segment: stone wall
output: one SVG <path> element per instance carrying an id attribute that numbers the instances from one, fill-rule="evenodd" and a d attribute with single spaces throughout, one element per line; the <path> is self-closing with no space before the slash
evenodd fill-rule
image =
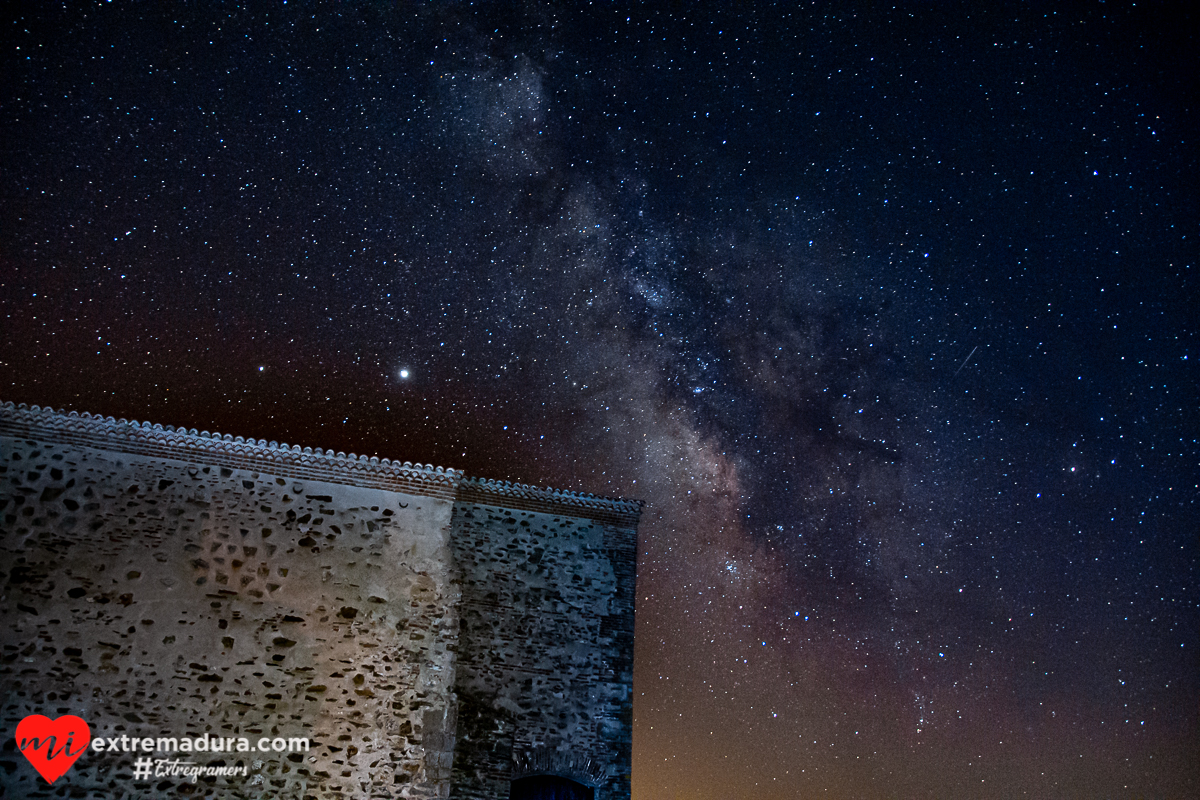
<path id="1" fill-rule="evenodd" d="M 199 783 L 192 797 L 430 797 L 446 795 L 452 746 L 453 658 L 458 588 L 450 579 L 449 528 L 452 500 L 418 494 L 420 481 L 410 481 L 406 492 L 292 476 L 339 473 L 336 455 L 278 460 L 282 449 L 111 422 L 104 450 L 79 445 L 71 431 L 22 428 L 11 414 L 0 432 L 0 560 L 7 572 L 0 608 L 5 622 L 0 669 L 3 723 L 8 737 L 26 714 L 83 716 L 96 736 L 310 736 L 310 753 L 262 756 L 247 779 Z M 150 796 L 152 784 L 131 781 L 133 756 L 87 752 L 60 782 L 112 798 Z M 9 745 L 0 762 L 0 783 L 12 797 L 54 797 L 59 786 L 49 787 Z M 115 450 L 148 450 L 156 432 L 176 439 L 162 451 L 177 459 Z M 234 462 L 274 469 L 232 468 Z"/>
<path id="2" fill-rule="evenodd" d="M 462 578 L 461 626 L 456 683 L 459 706 L 459 742 L 451 795 L 462 800 L 507 797 L 509 780 L 527 774 L 551 772 L 597 788 L 599 798 L 628 798 L 631 748 L 634 573 L 637 507 L 632 505 L 623 513 L 590 514 L 587 509 L 539 507 L 536 502 L 512 496 L 511 487 L 467 479 L 454 509 L 452 546 Z"/>
<path id="3" fill-rule="evenodd" d="M 0 797 L 88 796 L 126 798 L 179 794 L 194 797 L 507 797 L 510 779 L 547 771 L 595 786 L 604 799 L 629 797 L 633 608 L 638 504 L 474 479 L 455 471 L 6 404 L 0 408 L 0 609 L 0 705 L 6 740 L 0 759 Z M 313 747 L 304 754 L 212 754 L 196 761 L 247 766 L 249 777 L 134 781 L 132 753 L 87 753 L 52 787 L 15 750 L 15 725 L 29 714 L 83 716 L 96 736 L 310 737 Z"/>

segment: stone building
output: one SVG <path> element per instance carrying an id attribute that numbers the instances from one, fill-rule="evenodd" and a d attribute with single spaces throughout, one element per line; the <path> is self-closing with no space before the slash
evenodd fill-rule
<path id="1" fill-rule="evenodd" d="M 638 503 L 467 477 L 458 471 L 7 403 L 0 408 L 0 675 L 6 743 L 0 758 L 0 797 L 427 798 L 628 798 L 630 793 L 632 672 Z M 94 738 L 185 737 L 228 741 L 224 752 L 150 753 L 154 757 L 236 768 L 233 775 L 189 777 L 135 775 L 137 752 L 88 749 L 53 786 L 38 775 L 16 746 L 15 726 L 31 714 L 80 716 Z M 243 752 L 244 743 L 308 737 L 307 752 Z"/>

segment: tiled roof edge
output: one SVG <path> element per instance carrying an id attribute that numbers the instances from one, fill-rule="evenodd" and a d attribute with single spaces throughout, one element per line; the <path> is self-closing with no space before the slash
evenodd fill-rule
<path id="1" fill-rule="evenodd" d="M 441 495 L 455 491 L 464 474 L 459 470 L 356 455 L 276 442 L 138 421 L 12 403 L 0 402 L 0 433 L 10 432 L 16 435 L 41 431 L 59 438 L 96 437 L 120 451 L 138 452 L 156 446 L 178 450 L 178 458 L 185 461 L 191 456 L 209 456 L 218 461 L 251 459 L 267 471 L 272 465 L 298 467 L 321 474 L 312 476 L 338 483 L 389 488 L 399 483 L 416 488 L 425 487 Z"/>
<path id="2" fill-rule="evenodd" d="M 182 460 L 206 459 L 242 468 L 248 466 L 268 472 L 275 470 L 301 477 L 351 485 L 428 493 L 442 497 L 465 496 L 476 502 L 506 506 L 510 505 L 597 518 L 626 520 L 636 525 L 644 502 L 466 476 L 459 470 L 338 452 L 180 427 L 7 402 L 0 403 L 0 434 L 49 437 L 60 442 Z"/>
<path id="3" fill-rule="evenodd" d="M 473 477 L 465 477 L 460 485 L 460 494 L 466 492 L 497 500 L 496 505 L 503 506 L 515 499 L 552 506 L 562 506 L 566 508 L 626 516 L 631 516 L 636 519 L 640 515 L 643 504 L 642 500 L 601 497 L 593 494 L 568 491 Z"/>

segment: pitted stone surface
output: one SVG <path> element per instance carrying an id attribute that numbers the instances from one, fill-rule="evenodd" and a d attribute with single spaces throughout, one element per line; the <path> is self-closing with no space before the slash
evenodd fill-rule
<path id="1" fill-rule="evenodd" d="M 0 573 L 2 711 L 7 740 L 0 758 L 0 796 L 133 798 L 156 794 L 230 798 L 507 797 L 509 780 L 542 770 L 589 783 L 603 799 L 629 797 L 633 610 L 638 503 L 475 479 L 464 493 L 459 472 L 100 418 L 4 404 L 0 406 Z M 81 715 L 97 737 L 141 736 L 308 737 L 313 745 L 307 754 L 208 754 L 200 764 L 247 764 L 249 777 L 134 782 L 132 754 L 85 753 L 55 786 L 46 785 L 16 751 L 11 731 L 28 714 Z"/>
<path id="2" fill-rule="evenodd" d="M 459 501 L 454 510 L 452 545 L 462 580 L 461 628 L 456 684 L 459 701 L 459 757 L 455 763 L 452 794 L 456 799 L 505 797 L 512 777 L 532 774 L 530 764 L 559 764 L 560 768 L 546 770 L 600 788 L 600 798 L 628 798 L 631 748 L 635 530 L 571 516 L 532 512 Z"/>
<path id="3" fill-rule="evenodd" d="M 457 634 L 457 587 L 448 582 L 450 501 L 143 457 L 5 440 L 0 489 L 0 561 L 9 567 L 0 611 L 7 622 L 0 665 L 5 731 L 29 714 L 73 713 L 87 719 L 95 737 L 181 735 L 309 737 L 314 742 L 306 754 L 251 754 L 262 763 L 247 779 L 198 783 L 196 797 L 430 797 L 444 795 L 453 743 L 445 734 L 453 728 L 453 641 Z M 149 785 L 130 780 L 133 755 L 87 754 L 71 769 L 69 783 L 111 797 L 146 797 Z M 12 751 L 0 759 L 0 782 L 13 797 L 56 796 Z"/>

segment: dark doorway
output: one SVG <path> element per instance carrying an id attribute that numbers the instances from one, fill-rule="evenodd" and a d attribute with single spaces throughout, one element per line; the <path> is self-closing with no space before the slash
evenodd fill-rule
<path id="1" fill-rule="evenodd" d="M 511 782 L 510 800 L 594 800 L 594 789 L 563 777 L 552 775 L 536 775 L 515 780 Z"/>

